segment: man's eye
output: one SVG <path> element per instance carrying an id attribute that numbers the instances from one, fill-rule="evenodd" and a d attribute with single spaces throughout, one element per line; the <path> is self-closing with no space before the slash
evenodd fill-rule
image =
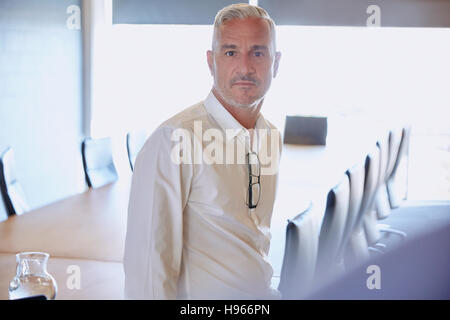
<path id="1" fill-rule="evenodd" d="M 228 51 L 224 53 L 226 54 L 225 55 L 230 57 L 235 55 L 235 52 L 233 51 Z"/>
<path id="2" fill-rule="evenodd" d="M 254 56 L 258 57 L 262 57 L 264 55 L 263 52 L 257 51 L 255 53 L 254 51 Z"/>

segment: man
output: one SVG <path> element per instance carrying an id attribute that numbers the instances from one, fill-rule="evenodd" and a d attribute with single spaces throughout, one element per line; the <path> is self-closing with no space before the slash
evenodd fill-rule
<path id="1" fill-rule="evenodd" d="M 271 287 L 272 268 L 267 260 L 270 238 L 269 232 L 277 180 L 277 160 L 281 150 L 279 133 L 260 113 L 265 94 L 277 72 L 280 56 L 275 47 L 275 25 L 264 9 L 246 4 L 236 4 L 223 8 L 215 18 L 212 50 L 207 52 L 207 61 L 214 80 L 213 88 L 206 100 L 185 110 L 163 123 L 148 139 L 137 158 L 134 171 L 130 197 L 124 261 L 126 297 L 134 299 L 267 299 L 278 298 L 279 293 Z M 269 139 L 271 148 L 269 162 L 265 157 Z M 273 167 L 263 172 L 267 163 Z"/>

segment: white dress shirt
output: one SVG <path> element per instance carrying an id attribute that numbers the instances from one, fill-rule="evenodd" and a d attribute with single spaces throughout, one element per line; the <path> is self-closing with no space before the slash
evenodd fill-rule
<path id="1" fill-rule="evenodd" d="M 277 168 L 270 174 L 261 175 L 261 196 L 256 209 L 250 209 L 246 203 L 249 182 L 248 167 L 245 163 L 226 164 L 201 162 L 192 164 L 173 161 L 174 148 L 179 142 L 173 141 L 175 131 L 181 129 L 188 133 L 205 150 L 212 140 L 206 141 L 204 134 L 209 129 L 219 130 L 224 138 L 214 136 L 215 145 L 225 148 L 231 143 L 236 145 L 235 149 L 244 148 L 259 153 L 270 137 L 276 134 L 276 154 L 278 159 L 281 152 L 281 139 L 277 129 L 260 115 L 255 125 L 255 137 L 250 144 L 249 132 L 225 109 L 211 91 L 206 100 L 186 109 L 160 125 L 148 139 L 137 157 L 133 174 L 129 205 L 124 259 L 125 279 L 125 297 L 131 299 L 278 299 L 280 292 L 270 287 L 273 270 L 267 259 L 271 235 L 269 231 L 277 184 Z M 194 127 L 201 123 L 201 135 Z M 267 136 L 259 134 L 259 130 L 267 132 Z M 188 152 L 188 157 L 192 160 L 193 155 Z"/>

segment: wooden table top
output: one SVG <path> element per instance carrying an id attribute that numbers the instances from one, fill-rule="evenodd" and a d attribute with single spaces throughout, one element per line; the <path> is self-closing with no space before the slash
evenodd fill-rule
<path id="1" fill-rule="evenodd" d="M 48 263 L 48 273 L 54 277 L 57 283 L 58 288 L 56 300 L 78 300 L 87 299 L 110 300 L 123 299 L 124 295 L 124 275 L 122 263 L 97 261 L 77 259 L 71 259 L 55 258 L 50 256 Z M 16 262 L 14 254 L 10 254 L 0 253 L 0 300 L 7 300 L 9 283 L 14 278 L 16 271 Z M 80 278 L 80 289 L 74 288 L 70 277 L 75 274 L 68 266 L 78 266 Z"/>
<path id="2" fill-rule="evenodd" d="M 26 213 L 20 216 L 12 216 L 7 221 L 0 223 L 0 253 L 15 253 L 27 251 L 44 251 L 55 257 L 67 257 L 71 258 L 121 262 L 123 257 L 126 229 L 127 211 L 130 183 L 130 179 L 122 179 L 115 183 L 96 189 L 90 189 L 85 192 L 32 211 Z"/>

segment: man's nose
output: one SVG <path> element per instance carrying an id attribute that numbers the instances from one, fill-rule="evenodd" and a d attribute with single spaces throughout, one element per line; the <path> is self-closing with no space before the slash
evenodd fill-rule
<path id="1" fill-rule="evenodd" d="M 252 63 L 251 58 L 249 55 L 241 55 L 241 57 L 239 60 L 239 67 L 238 65 L 239 73 L 240 73 L 244 75 L 251 74 L 255 72 L 255 70 Z"/>

